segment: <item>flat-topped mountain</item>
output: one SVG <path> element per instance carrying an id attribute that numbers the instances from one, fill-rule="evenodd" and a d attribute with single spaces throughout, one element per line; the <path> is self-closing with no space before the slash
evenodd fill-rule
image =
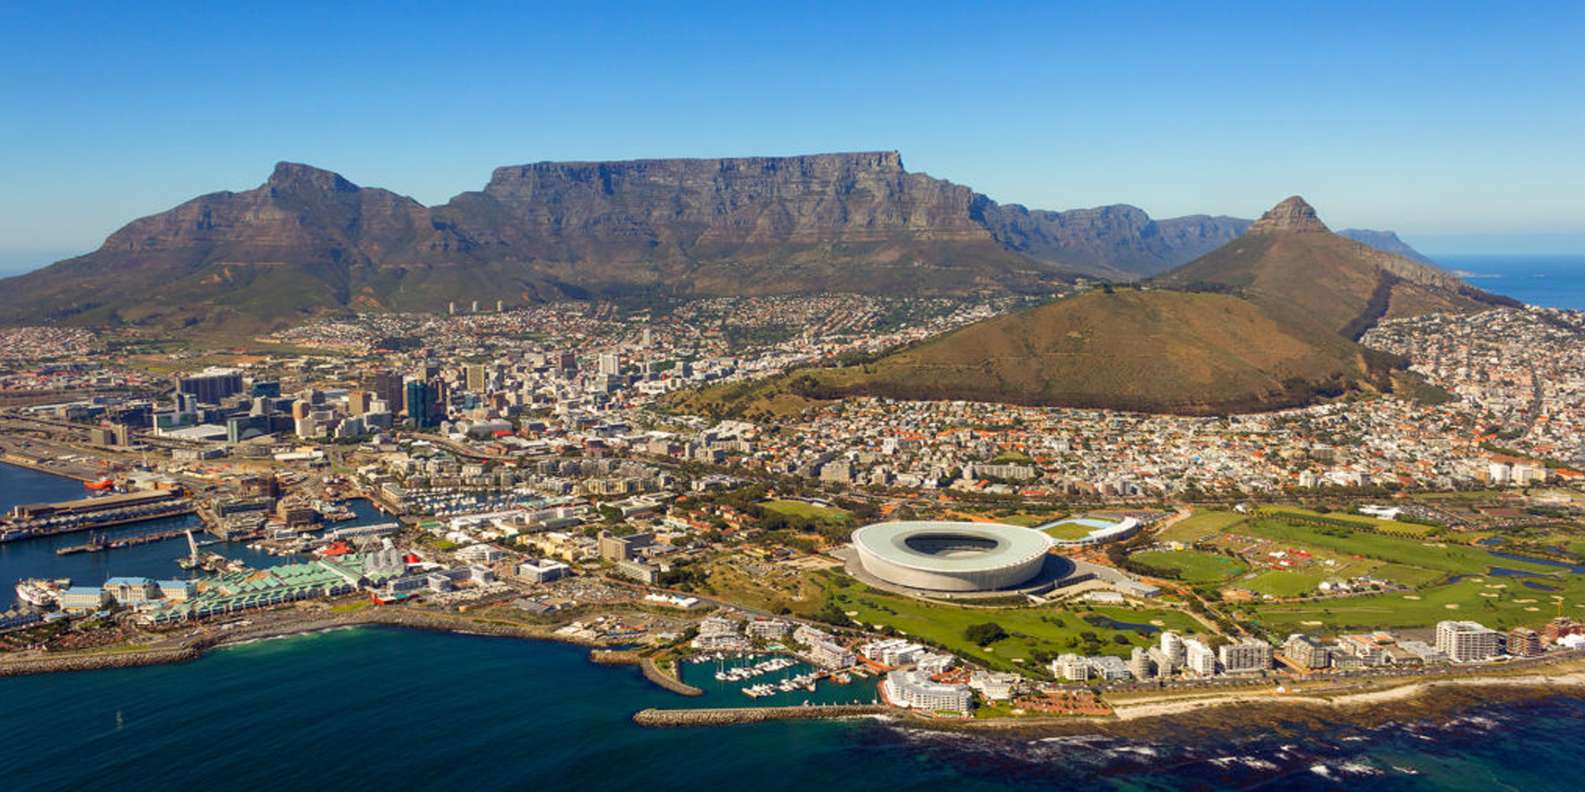
<path id="1" fill-rule="evenodd" d="M 559 297 L 716 296 L 846 292 L 892 295 L 960 295 L 985 292 L 1041 293 L 1059 282 L 1086 275 L 1121 281 L 1171 268 L 1224 245 L 1249 226 L 1237 218 L 1200 216 L 1155 220 L 1131 205 L 1053 212 L 999 204 L 967 187 L 906 170 L 896 152 L 862 152 L 806 156 L 541 163 L 498 168 L 484 187 L 432 208 L 384 189 L 361 187 L 330 171 L 282 162 L 263 185 L 248 191 L 211 193 L 126 225 L 91 253 L 6 281 L 0 292 L 0 315 L 13 322 L 219 324 L 248 329 L 286 324 L 316 312 L 348 309 L 435 310 L 451 300 L 520 303 Z"/>
<path id="2" fill-rule="evenodd" d="M 1382 316 L 1444 311 L 1476 311 L 1501 300 L 1468 287 L 1439 269 L 1381 252 L 1331 233 L 1308 204 L 1295 196 L 1275 206 L 1230 243 L 1139 287 L 1106 287 L 968 326 L 858 366 L 801 370 L 766 381 L 726 385 L 673 398 L 678 409 L 729 415 L 754 415 L 797 409 L 819 400 L 864 395 L 909 399 L 953 399 L 1190 414 L 1218 414 L 1287 408 L 1356 392 L 1385 392 L 1409 380 L 1397 358 L 1359 346 L 1355 339 Z"/>

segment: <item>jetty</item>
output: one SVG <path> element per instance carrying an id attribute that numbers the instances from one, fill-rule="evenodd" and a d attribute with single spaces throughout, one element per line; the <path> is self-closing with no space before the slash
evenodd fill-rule
<path id="1" fill-rule="evenodd" d="M 819 705 L 812 704 L 800 706 L 783 706 L 724 708 L 646 708 L 634 714 L 633 721 L 639 725 L 657 727 L 715 726 L 785 720 L 832 719 L 897 713 L 891 706 L 880 704 L 835 704 Z"/>

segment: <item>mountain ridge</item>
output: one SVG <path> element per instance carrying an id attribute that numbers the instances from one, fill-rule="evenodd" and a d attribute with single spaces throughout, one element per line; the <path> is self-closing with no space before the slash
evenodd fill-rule
<path id="1" fill-rule="evenodd" d="M 0 306 L 14 322 L 138 323 L 276 325 L 321 311 L 434 309 L 450 300 L 489 298 L 515 303 L 561 297 L 729 296 L 848 291 L 878 294 L 961 295 L 983 292 L 1041 293 L 1078 276 L 1125 280 L 1169 269 L 1237 238 L 1250 221 L 1201 215 L 1156 220 L 1137 207 L 1119 205 L 1055 212 L 996 202 L 968 187 L 907 170 L 895 150 L 794 156 L 533 163 L 497 167 L 484 187 L 432 207 L 383 188 L 358 186 L 335 172 L 299 163 L 279 162 L 265 182 L 251 190 L 211 192 L 124 225 L 96 250 L 5 281 Z"/>
<path id="2" fill-rule="evenodd" d="M 995 317 L 913 345 L 856 366 L 799 370 L 762 381 L 724 385 L 672 397 L 675 409 L 725 416 L 765 417 L 826 400 L 862 395 L 901 399 L 990 401 L 1034 405 L 1211 415 L 1297 407 L 1354 393 L 1381 393 L 1414 381 L 1399 358 L 1361 346 L 1357 338 L 1382 317 L 1435 311 L 1478 312 L 1496 301 L 1433 267 L 1386 254 L 1331 232 L 1303 199 L 1296 196 L 1279 203 L 1229 243 L 1140 285 L 1097 288 L 1017 313 Z"/>

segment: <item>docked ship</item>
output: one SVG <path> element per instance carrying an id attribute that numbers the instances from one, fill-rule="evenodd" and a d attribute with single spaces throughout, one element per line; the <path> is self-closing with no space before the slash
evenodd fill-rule
<path id="1" fill-rule="evenodd" d="M 60 596 L 70 585 L 70 578 L 59 579 L 23 579 L 18 581 L 15 587 L 16 596 L 20 602 L 30 607 L 43 610 L 54 608 L 59 604 Z"/>

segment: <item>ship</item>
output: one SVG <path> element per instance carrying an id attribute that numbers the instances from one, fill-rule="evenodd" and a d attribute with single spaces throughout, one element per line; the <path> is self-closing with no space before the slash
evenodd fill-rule
<path id="1" fill-rule="evenodd" d="M 36 609 L 49 609 L 57 606 L 61 595 L 71 584 L 70 578 L 50 579 L 29 578 L 19 580 L 15 587 L 16 596 L 21 603 Z"/>

